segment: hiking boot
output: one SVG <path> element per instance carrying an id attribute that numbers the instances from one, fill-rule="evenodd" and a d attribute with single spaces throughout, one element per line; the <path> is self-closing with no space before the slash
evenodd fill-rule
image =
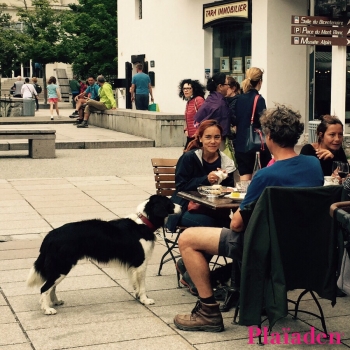
<path id="1" fill-rule="evenodd" d="M 186 271 L 186 267 L 185 266 L 182 258 L 181 258 L 177 260 L 176 264 L 176 268 L 180 275 L 182 276 L 184 275 Z"/>
<path id="2" fill-rule="evenodd" d="M 77 118 L 79 116 L 79 112 L 78 111 L 74 111 L 70 116 L 69 114 L 69 118 Z"/>
<path id="3" fill-rule="evenodd" d="M 223 318 L 219 309 L 219 303 L 211 304 L 205 304 L 198 300 L 195 307 L 190 314 L 182 315 L 179 314 L 175 316 L 174 321 L 175 326 L 180 329 L 186 331 L 197 331 L 216 332 L 220 332 L 224 330 Z"/>
<path id="4" fill-rule="evenodd" d="M 187 271 L 186 271 L 182 277 L 180 281 L 181 284 L 187 287 L 190 293 L 195 296 L 198 296 L 198 291 L 195 285 L 191 279 Z"/>
<path id="5" fill-rule="evenodd" d="M 192 281 L 187 271 L 182 258 L 181 258 L 177 260 L 176 264 L 176 268 L 179 273 L 182 277 L 180 281 L 180 283 L 187 287 L 188 288 L 190 293 L 195 296 L 198 296 L 198 292 L 196 287 Z"/>
<path id="6" fill-rule="evenodd" d="M 72 124 L 74 125 L 78 125 L 82 123 L 83 121 L 83 119 L 78 119 Z"/>
<path id="7" fill-rule="evenodd" d="M 77 128 L 87 128 L 88 126 L 88 125 L 87 121 L 83 121 L 77 125 Z"/>

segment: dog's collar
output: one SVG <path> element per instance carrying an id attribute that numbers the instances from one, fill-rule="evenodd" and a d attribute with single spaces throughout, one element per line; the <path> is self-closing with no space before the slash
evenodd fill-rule
<path id="1" fill-rule="evenodd" d="M 154 225 L 149 221 L 147 217 L 146 217 L 142 214 L 141 213 L 137 213 L 138 218 L 140 218 L 144 224 L 150 228 L 153 232 L 157 230 L 156 229 Z"/>

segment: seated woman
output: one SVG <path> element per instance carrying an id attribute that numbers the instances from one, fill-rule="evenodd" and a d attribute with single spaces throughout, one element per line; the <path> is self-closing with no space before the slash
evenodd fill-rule
<path id="1" fill-rule="evenodd" d="M 300 152 L 300 154 L 315 156 L 319 159 L 323 172 L 324 176 L 331 176 L 333 171 L 332 166 L 333 161 L 348 162 L 344 151 L 342 147 L 343 137 L 343 124 L 337 117 L 329 115 L 325 115 L 320 118 L 322 118 L 321 122 L 318 126 L 316 132 L 318 140 L 314 143 L 304 145 Z"/>
<path id="2" fill-rule="evenodd" d="M 236 169 L 233 161 L 223 153 L 219 149 L 222 138 L 223 130 L 219 123 L 215 120 L 205 120 L 200 125 L 195 135 L 195 139 L 190 142 L 185 152 L 179 159 L 176 168 L 175 178 L 176 186 L 176 190 L 171 199 L 175 203 L 181 205 L 182 211 L 180 215 L 172 215 L 168 218 L 167 227 L 174 232 L 177 225 L 189 227 L 199 226 L 220 227 L 229 227 L 230 223 L 229 210 L 213 210 L 200 207 L 199 212 L 192 212 L 188 211 L 188 201 L 175 195 L 181 191 L 193 191 L 203 184 L 208 186 L 220 183 L 225 186 L 234 186 L 233 174 Z M 189 288 L 192 295 L 198 295 L 196 288 L 186 272 L 181 259 L 180 258 L 177 264 L 177 268 L 182 276 L 181 283 Z M 227 174 L 227 178 L 221 182 L 219 176 L 215 173 L 220 170 Z M 211 256 L 208 255 L 206 259 L 211 260 Z"/>
<path id="3" fill-rule="evenodd" d="M 207 120 L 202 122 L 198 129 L 194 140 L 190 142 L 185 152 L 179 159 L 176 168 L 175 178 L 176 186 L 176 191 L 171 198 L 173 202 L 182 205 L 182 212 L 175 224 L 189 227 L 196 226 L 211 226 L 209 227 L 223 226 L 222 215 L 216 215 L 218 211 L 209 209 L 204 213 L 188 212 L 188 201 L 176 196 L 177 192 L 184 191 L 196 191 L 198 186 L 205 185 L 209 186 L 220 183 L 220 177 L 215 173 L 220 170 L 227 174 L 227 178 L 223 180 L 220 184 L 227 186 L 234 186 L 233 173 L 236 169 L 233 161 L 223 153 L 219 149 L 222 137 L 222 128 L 216 120 Z M 225 216 L 226 224 L 229 225 L 230 221 L 229 214 L 225 211 Z"/>

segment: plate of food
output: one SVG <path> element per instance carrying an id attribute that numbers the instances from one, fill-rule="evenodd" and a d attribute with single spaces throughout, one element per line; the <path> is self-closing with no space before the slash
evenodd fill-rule
<path id="1" fill-rule="evenodd" d="M 222 186 L 222 192 L 223 192 L 227 194 L 231 193 L 232 192 L 237 192 L 237 189 L 235 187 L 231 187 L 227 186 L 226 188 L 226 186 Z"/>
<path id="2" fill-rule="evenodd" d="M 225 195 L 225 196 L 223 197 L 232 199 L 237 200 L 241 200 L 239 201 L 243 200 L 246 194 L 246 193 L 235 192 L 231 192 L 231 193 Z"/>
<path id="3" fill-rule="evenodd" d="M 223 196 L 228 193 L 227 192 L 223 192 L 223 186 L 219 185 L 215 185 L 211 186 L 201 186 L 197 188 L 197 190 L 201 195 L 209 197 L 218 197 Z"/>

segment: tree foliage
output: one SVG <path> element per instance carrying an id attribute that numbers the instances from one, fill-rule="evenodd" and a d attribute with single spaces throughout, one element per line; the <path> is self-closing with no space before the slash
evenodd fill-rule
<path id="1" fill-rule="evenodd" d="M 10 15 L 6 13 L 7 9 L 7 4 L 0 4 L 0 60 L 1 70 L 2 76 L 11 76 L 11 71 L 15 68 L 16 62 L 21 61 L 21 52 L 18 48 L 20 44 L 21 40 L 21 34 L 14 30 L 14 23 Z"/>
<path id="2" fill-rule="evenodd" d="M 19 19 L 24 25 L 24 38 L 21 44 L 22 51 L 26 53 L 27 58 L 31 58 L 33 62 L 37 62 L 42 64 L 43 72 L 43 80 L 46 81 L 46 64 L 55 62 L 72 63 L 71 51 L 68 44 L 69 40 L 65 39 L 70 36 L 64 30 L 62 25 L 65 17 L 65 10 L 60 11 L 53 8 L 55 1 L 45 0 L 32 0 L 32 7 L 27 7 L 27 0 L 23 0 L 24 8 L 18 8 L 18 14 Z M 44 84 L 44 92 L 45 104 L 47 96 L 46 84 Z"/>
<path id="3" fill-rule="evenodd" d="M 18 8 L 18 12 L 19 20 L 24 23 L 24 29 L 25 39 L 22 45 L 27 57 L 30 57 L 34 62 L 38 62 L 44 64 L 57 62 L 70 63 L 72 58 L 70 55 L 69 47 L 65 46 L 65 40 L 66 34 L 62 28 L 62 22 L 65 16 L 64 11 L 59 11 L 52 8 L 53 1 L 47 0 L 32 0 L 33 8 L 28 8 L 26 4 L 26 0 L 24 0 L 25 8 Z"/>
<path id="4" fill-rule="evenodd" d="M 31 0 L 32 7 L 27 6 L 27 0 L 22 0 L 25 7 L 17 8 L 19 20 L 24 24 L 23 38 L 18 43 L 18 52 L 25 53 L 25 58 L 42 64 L 45 80 L 45 66 L 49 63 L 60 62 L 72 64 L 74 73 L 85 78 L 89 75 L 102 74 L 106 76 L 115 76 L 117 72 L 117 51 L 116 47 L 117 27 L 117 0 L 78 0 L 79 4 L 70 4 L 69 9 L 61 10 L 55 4 L 56 0 Z"/>
<path id="5" fill-rule="evenodd" d="M 75 74 L 85 77 L 92 75 L 102 74 L 106 76 L 117 75 L 117 51 L 116 47 L 117 29 L 117 0 L 79 0 L 79 4 L 73 4 L 69 5 L 72 11 L 65 19 L 64 27 L 66 32 L 71 34 L 71 38 L 74 37 L 75 43 L 74 47 L 73 70 Z"/>

